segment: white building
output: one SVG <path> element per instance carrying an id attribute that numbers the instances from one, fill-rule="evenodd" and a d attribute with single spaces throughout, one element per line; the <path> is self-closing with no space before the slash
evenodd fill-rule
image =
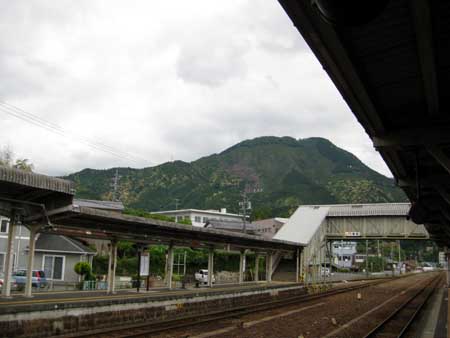
<path id="1" fill-rule="evenodd" d="M 343 241 L 337 241 L 332 243 L 333 264 L 341 268 L 351 268 L 354 262 L 354 256 L 357 252 L 357 243 L 353 241 L 347 241 L 341 240 Z"/>
<path id="2" fill-rule="evenodd" d="M 219 210 L 210 210 L 188 209 L 173 210 L 152 212 L 152 214 L 156 214 L 174 217 L 177 222 L 184 220 L 191 220 L 192 225 L 202 227 L 205 225 L 208 220 L 227 221 L 242 221 L 243 216 L 238 214 L 228 213 L 227 212 L 226 208 L 223 208 Z"/>

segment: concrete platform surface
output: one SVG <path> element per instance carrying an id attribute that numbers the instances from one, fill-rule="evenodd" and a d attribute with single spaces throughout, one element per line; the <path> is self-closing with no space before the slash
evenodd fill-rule
<path id="1" fill-rule="evenodd" d="M 422 310 L 418 315 L 412 324 L 405 337 L 424 338 L 447 338 L 447 315 L 448 309 L 447 305 L 448 301 L 448 290 L 446 285 L 442 284 L 427 301 Z"/>

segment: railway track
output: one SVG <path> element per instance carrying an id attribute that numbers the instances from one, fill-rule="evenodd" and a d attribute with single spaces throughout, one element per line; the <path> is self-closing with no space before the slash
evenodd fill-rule
<path id="1" fill-rule="evenodd" d="M 420 284 L 420 286 L 414 285 L 390 298 L 366 312 L 353 319 L 325 335 L 324 338 L 340 337 L 387 338 L 398 338 L 403 337 L 416 316 L 420 311 L 434 291 L 436 287 L 442 280 L 442 275 L 440 274 L 433 278 L 428 279 Z"/>
<path id="2" fill-rule="evenodd" d="M 442 276 L 438 276 L 422 288 L 417 291 L 412 293 L 402 304 L 384 318 L 377 326 L 364 336 L 364 338 L 391 337 L 399 338 L 403 337 L 416 317 L 433 293 L 442 280 Z"/>
<path id="3" fill-rule="evenodd" d="M 389 278 L 366 283 L 339 288 L 315 294 L 307 294 L 278 300 L 232 308 L 202 315 L 188 316 L 176 319 L 166 320 L 155 322 L 126 325 L 103 329 L 87 331 L 58 337 L 63 338 L 100 337 L 122 338 L 143 337 L 171 330 L 190 327 L 194 325 L 215 322 L 221 320 L 235 318 L 257 312 L 271 310 L 287 306 L 310 301 L 330 296 L 366 288 L 391 281 L 396 278 Z"/>

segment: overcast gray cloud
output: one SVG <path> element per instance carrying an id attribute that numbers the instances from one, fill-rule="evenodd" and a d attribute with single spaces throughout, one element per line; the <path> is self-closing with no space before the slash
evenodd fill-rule
<path id="1" fill-rule="evenodd" d="M 374 169 L 389 175 L 388 170 L 318 62 L 276 0 L 232 0 L 224 2 L 200 0 L 188 1 L 125 1 L 104 0 L 14 1 L 0 0 L 0 100 L 8 102 L 64 128 L 65 137 L 20 120 L 0 110 L 0 145 L 9 144 L 19 156 L 29 158 L 35 163 L 37 171 L 49 174 L 66 174 L 86 167 L 103 168 L 115 166 L 143 167 L 175 159 L 188 161 L 220 151 L 244 139 L 265 135 L 290 136 L 297 138 L 321 136 L 354 153 Z M 92 146 L 92 142 L 102 143 L 129 155 L 119 158 Z"/>

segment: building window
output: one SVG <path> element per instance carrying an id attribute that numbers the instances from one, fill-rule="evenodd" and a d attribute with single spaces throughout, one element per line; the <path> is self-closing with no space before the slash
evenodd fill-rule
<path id="1" fill-rule="evenodd" d="M 206 223 L 208 221 L 208 217 L 203 217 L 203 223 Z"/>
<path id="2" fill-rule="evenodd" d="M 200 223 L 201 221 L 201 217 L 199 216 L 195 216 L 194 219 L 195 222 Z"/>
<path id="3" fill-rule="evenodd" d="M 1 219 L 0 228 L 0 233 L 7 233 L 8 231 L 8 222 L 9 224 L 8 220 L 4 219 L 2 221 Z"/>
<path id="4" fill-rule="evenodd" d="M 179 222 L 183 220 L 183 216 L 176 216 L 176 221 Z"/>
<path id="5" fill-rule="evenodd" d="M 43 264 L 43 269 L 45 273 L 46 277 L 46 278 L 54 280 L 63 280 L 64 274 L 64 268 L 65 258 L 64 256 L 60 256 L 44 255 Z"/>

